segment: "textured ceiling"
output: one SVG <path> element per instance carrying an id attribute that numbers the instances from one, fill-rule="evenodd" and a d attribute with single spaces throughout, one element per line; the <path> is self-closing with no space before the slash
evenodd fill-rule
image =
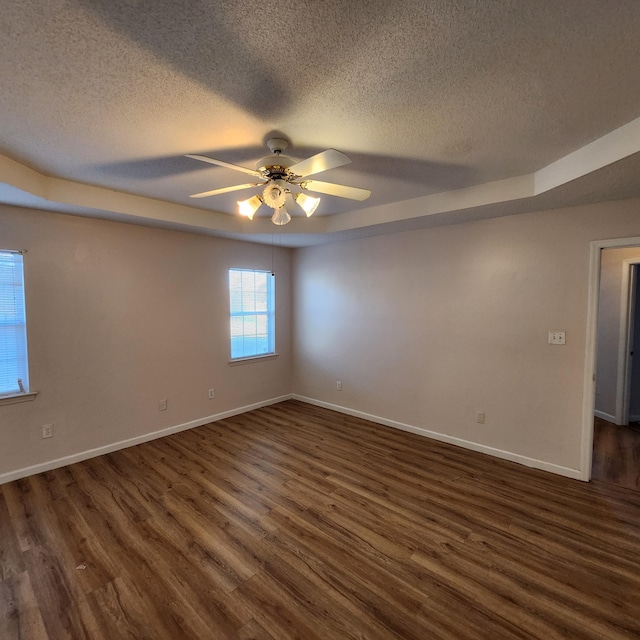
<path id="1" fill-rule="evenodd" d="M 640 151 L 640 123 L 629 130 L 636 141 L 614 139 L 618 153 L 562 180 L 542 194 L 525 192 L 488 198 L 480 186 L 534 174 L 640 117 L 640 4 L 637 0 L 435 1 L 301 1 L 270 8 L 262 2 L 199 0 L 4 0 L 0 20 L 0 184 L 0 201 L 259 240 L 272 236 L 268 220 L 238 221 L 235 202 L 244 191 L 195 201 L 188 194 L 248 181 L 244 174 L 182 157 L 193 152 L 252 167 L 267 151 L 263 143 L 271 132 L 281 132 L 292 141 L 288 154 L 301 159 L 330 147 L 346 153 L 353 163 L 318 175 L 318 179 L 372 190 L 371 199 L 361 203 L 324 195 L 316 220 L 297 220 L 281 230 L 291 245 L 400 228 L 404 219 L 414 226 L 457 221 L 461 210 L 481 212 L 483 218 L 521 210 L 525 200 L 532 209 L 640 195 L 635 162 L 620 161 Z M 449 209 L 431 210 L 435 196 L 454 192 Z M 457 193 L 476 188 L 461 206 Z"/>

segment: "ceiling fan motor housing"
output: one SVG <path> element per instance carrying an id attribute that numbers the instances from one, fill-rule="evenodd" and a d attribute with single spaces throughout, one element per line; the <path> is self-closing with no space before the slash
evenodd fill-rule
<path id="1" fill-rule="evenodd" d="M 281 154 L 288 147 L 288 143 L 285 139 L 275 138 L 270 138 L 266 143 L 272 155 L 261 158 L 256 165 L 256 169 L 262 174 L 265 179 L 272 180 L 283 180 L 287 181 L 293 179 L 294 175 L 287 168 L 299 162 L 295 159 Z"/>
<path id="2" fill-rule="evenodd" d="M 259 160 L 256 166 L 257 170 L 266 178 L 271 179 L 286 179 L 290 174 L 288 167 L 291 166 L 297 162 L 296 160 L 287 156 L 275 155 L 267 156 Z"/>

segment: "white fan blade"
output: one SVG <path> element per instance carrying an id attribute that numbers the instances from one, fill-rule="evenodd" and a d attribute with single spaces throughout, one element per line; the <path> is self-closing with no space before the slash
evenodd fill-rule
<path id="1" fill-rule="evenodd" d="M 313 180 L 301 182 L 300 186 L 304 189 L 320 193 L 361 201 L 366 200 L 371 195 L 371 191 L 364 189 Z"/>
<path id="2" fill-rule="evenodd" d="M 258 186 L 262 186 L 263 183 L 255 183 L 249 184 L 237 185 L 226 187 L 204 192 L 199 193 L 188 196 L 191 198 L 202 198 L 216 195 L 220 194 L 244 189 Z"/>
<path id="3" fill-rule="evenodd" d="M 304 177 L 318 173 L 350 163 L 351 161 L 346 155 L 334 149 L 329 149 L 310 157 L 288 168 L 295 176 Z"/>
<path id="4" fill-rule="evenodd" d="M 261 177 L 261 175 L 258 171 L 241 166 L 229 163 L 219 160 L 200 155 L 186 154 L 185 157 L 192 158 L 204 162 L 220 166 L 239 171 L 243 172 L 256 177 Z"/>

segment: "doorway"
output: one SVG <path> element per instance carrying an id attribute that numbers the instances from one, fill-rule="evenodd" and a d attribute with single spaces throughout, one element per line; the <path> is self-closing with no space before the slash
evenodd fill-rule
<path id="1" fill-rule="evenodd" d="M 640 357 L 633 358 L 634 342 L 640 348 L 640 334 L 638 330 L 640 323 L 640 311 L 636 311 L 640 298 L 638 294 L 640 259 L 640 246 L 603 249 L 600 262 L 597 325 L 597 357 L 595 381 L 595 416 L 618 425 L 628 425 L 630 416 L 640 418 Z"/>
<path id="2" fill-rule="evenodd" d="M 599 258 L 597 297 L 596 356 L 595 369 L 594 410 L 591 418 L 593 422 L 592 453 L 590 478 L 640 490 L 640 425 L 633 424 L 640 421 L 640 357 L 634 357 L 634 352 L 640 349 L 640 248 L 635 243 L 626 246 L 600 247 Z"/>
<path id="3" fill-rule="evenodd" d="M 640 280 L 638 276 L 640 269 L 640 263 L 634 263 L 629 266 L 628 307 L 627 317 L 625 353 L 627 354 L 627 362 L 625 368 L 625 379 L 623 383 L 624 395 L 622 417 L 625 425 L 640 423 L 640 356 L 640 318 Z"/>
<path id="4" fill-rule="evenodd" d="M 632 424 L 625 426 L 615 425 L 596 416 L 594 420 L 594 429 L 592 463 L 591 479 L 600 481 L 634 490 L 640 492 L 640 425 Z"/>

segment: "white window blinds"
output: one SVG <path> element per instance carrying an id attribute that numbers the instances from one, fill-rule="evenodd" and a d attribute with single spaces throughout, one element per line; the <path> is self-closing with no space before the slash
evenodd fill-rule
<path id="1" fill-rule="evenodd" d="M 263 271 L 236 269 L 229 269 L 231 355 L 232 359 L 269 354 L 275 351 L 274 339 L 275 309 L 274 282 L 275 278 L 271 272 Z"/>
<path id="2" fill-rule="evenodd" d="M 23 256 L 19 253 L 0 250 L 0 396 L 17 394 L 29 391 L 24 287 L 23 266 Z"/>

